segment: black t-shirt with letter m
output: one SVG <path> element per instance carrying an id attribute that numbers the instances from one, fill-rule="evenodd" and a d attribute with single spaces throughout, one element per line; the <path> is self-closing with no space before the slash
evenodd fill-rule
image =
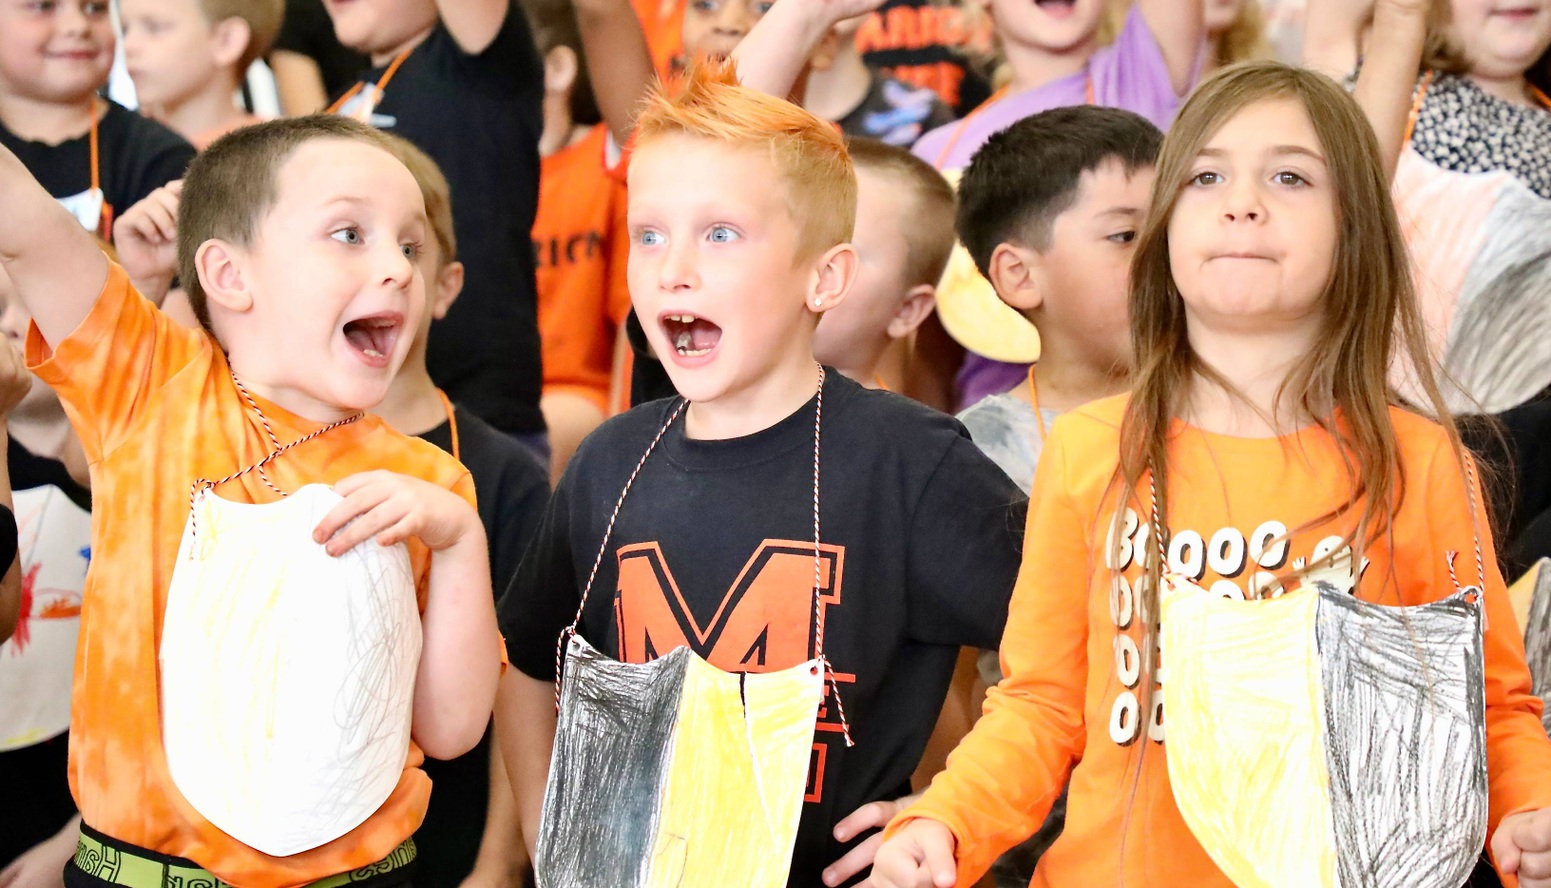
<path id="1" fill-rule="evenodd" d="M 820 873 L 847 850 L 830 836 L 837 821 L 865 803 L 902 796 L 936 723 L 961 645 L 993 649 L 999 642 L 1020 558 L 1027 499 L 996 465 L 980 453 L 957 421 L 894 394 L 867 390 L 831 370 L 824 388 L 820 462 L 821 562 L 820 603 L 824 610 L 824 651 L 832 665 L 855 747 L 847 749 L 840 731 L 839 709 L 827 690 L 813 746 L 808 787 L 789 884 L 806 888 L 822 884 Z M 790 608 L 791 600 L 812 601 L 814 399 L 789 417 L 751 436 L 727 440 L 691 440 L 680 416 L 645 463 L 621 510 L 583 617 L 580 633 L 599 651 L 627 662 L 642 662 L 686 644 L 713 665 L 726 671 L 765 672 L 792 667 L 815 656 L 812 607 Z M 621 488 L 677 401 L 654 401 L 610 420 L 585 441 L 572 460 L 499 612 L 512 664 L 533 678 L 553 680 L 557 637 L 572 618 Z M 803 618 L 765 618 L 798 612 Z"/>

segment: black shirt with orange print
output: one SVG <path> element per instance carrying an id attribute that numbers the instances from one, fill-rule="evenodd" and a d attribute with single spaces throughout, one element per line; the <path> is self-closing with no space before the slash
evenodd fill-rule
<path id="1" fill-rule="evenodd" d="M 1027 498 L 971 441 L 957 421 L 894 394 L 868 390 L 830 370 L 825 387 L 820 456 L 821 579 L 825 653 L 832 664 L 855 747 L 846 748 L 833 699 L 821 706 L 809 784 L 789 884 L 809 888 L 848 849 L 830 838 L 834 824 L 864 803 L 903 796 L 940 712 L 961 645 L 993 649 L 999 642 L 1019 562 Z M 687 644 L 713 665 L 727 671 L 764 672 L 788 668 L 812 658 L 817 644 L 812 622 L 772 623 L 762 617 L 781 601 L 812 596 L 814 400 L 774 426 L 746 437 L 714 441 L 688 439 L 681 416 L 645 464 L 619 514 L 581 624 L 581 634 L 599 650 L 627 662 L 643 662 Z M 628 476 L 676 404 L 668 400 L 648 403 L 606 422 L 577 450 L 499 612 L 512 664 L 536 680 L 554 679 L 556 641 L 573 616 L 611 513 Z"/>
<path id="2" fill-rule="evenodd" d="M 856 33 L 857 45 L 869 67 L 914 86 L 932 89 L 945 104 L 964 115 L 987 99 L 992 91 L 988 80 L 973 55 L 987 55 L 990 48 L 990 16 L 972 11 L 973 4 L 959 0 L 887 0 L 879 10 L 869 14 Z"/>

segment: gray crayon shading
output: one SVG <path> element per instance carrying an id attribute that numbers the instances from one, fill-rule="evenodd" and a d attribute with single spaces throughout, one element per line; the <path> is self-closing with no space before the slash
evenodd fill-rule
<path id="1" fill-rule="evenodd" d="M 1442 601 L 1414 607 L 1390 607 L 1362 601 L 1319 582 L 1320 597 L 1316 623 L 1327 726 L 1326 753 L 1340 881 L 1343 888 L 1457 888 L 1467 880 L 1484 845 L 1487 819 L 1483 657 L 1480 607 L 1459 592 Z"/>
<path id="2" fill-rule="evenodd" d="M 619 663 L 598 652 L 576 635 L 568 646 L 557 731 L 542 811 L 535 871 L 540 888 L 628 888 L 646 883 L 660 810 L 661 789 L 666 779 L 690 649 L 683 646 L 648 664 Z"/>
<path id="3" fill-rule="evenodd" d="M 1536 574 L 1529 613 L 1524 631 L 1526 657 L 1532 679 L 1533 692 L 1544 702 L 1551 701 L 1551 560 L 1542 559 L 1535 567 Z M 1551 735 L 1551 707 L 1543 711 L 1542 722 L 1547 731 Z"/>

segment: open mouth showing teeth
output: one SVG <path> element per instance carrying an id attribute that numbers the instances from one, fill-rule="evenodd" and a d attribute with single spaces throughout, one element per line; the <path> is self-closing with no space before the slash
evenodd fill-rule
<path id="1" fill-rule="evenodd" d="M 721 330 L 719 326 L 703 318 L 688 314 L 669 314 L 661 317 L 661 323 L 670 343 L 678 354 L 685 357 L 698 357 L 710 353 L 720 340 Z"/>
<path id="2" fill-rule="evenodd" d="M 397 338 L 400 322 L 396 317 L 378 316 L 357 319 L 346 323 L 342 329 L 349 344 L 368 358 L 384 359 L 391 353 Z"/>

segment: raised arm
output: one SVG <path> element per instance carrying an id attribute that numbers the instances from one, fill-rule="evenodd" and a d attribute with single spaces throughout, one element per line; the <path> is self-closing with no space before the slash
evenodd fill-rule
<path id="1" fill-rule="evenodd" d="M 1430 0 L 1375 0 L 1373 34 L 1383 34 L 1383 39 L 1370 40 L 1354 92 L 1354 98 L 1363 109 L 1378 138 L 1387 176 L 1392 178 L 1406 144 L 1410 112 L 1425 39 Z"/>
<path id="2" fill-rule="evenodd" d="M 872 12 L 882 5 L 882 0 L 782 0 L 773 5 L 732 53 L 737 65 L 740 82 L 745 86 L 773 95 L 785 97 L 791 93 L 815 48 L 835 24 L 847 18 Z M 1200 0 L 1187 0 L 1199 4 Z"/>
<path id="3" fill-rule="evenodd" d="M 1307 0 L 1304 24 L 1303 65 L 1338 80 L 1349 77 L 1357 66 L 1360 55 L 1360 41 L 1363 28 L 1374 13 L 1374 0 Z"/>
<path id="4" fill-rule="evenodd" d="M 623 145 L 629 140 L 638 104 L 655 74 L 643 29 L 628 0 L 576 0 L 575 7 L 584 52 L 588 60 L 598 60 L 588 65 L 588 74 L 598 107 L 616 143 Z"/>
<path id="5" fill-rule="evenodd" d="M 0 586 L 0 643 L 10 637 L 21 618 L 21 574 L 18 553 L 17 527 L 15 523 L 8 460 L 0 460 L 0 504 L 10 515 L 0 515 L 7 520 L 0 521 L 0 532 L 8 537 L 0 540 Z M 0 344 L 0 416 L 0 445 L 7 444 L 7 422 L 11 410 L 17 406 L 30 390 L 32 379 L 19 350 L 8 343 Z"/>
<path id="6" fill-rule="evenodd" d="M 49 345 L 60 343 L 88 316 L 107 278 L 108 260 L 89 233 L 41 187 L 22 163 L 5 146 L 0 145 L 0 226 L 0 261 L 12 282 L 15 292 Z"/>
<path id="7" fill-rule="evenodd" d="M 522 14 L 520 9 L 515 8 L 515 0 L 437 0 L 438 12 L 442 23 L 463 51 L 471 55 L 478 55 L 491 45 L 499 32 L 510 10 L 511 14 Z"/>
<path id="8" fill-rule="evenodd" d="M 1191 89 L 1206 35 L 1204 23 L 1204 0 L 1136 0 L 1138 10 L 1161 50 L 1174 92 L 1182 96 Z"/>

